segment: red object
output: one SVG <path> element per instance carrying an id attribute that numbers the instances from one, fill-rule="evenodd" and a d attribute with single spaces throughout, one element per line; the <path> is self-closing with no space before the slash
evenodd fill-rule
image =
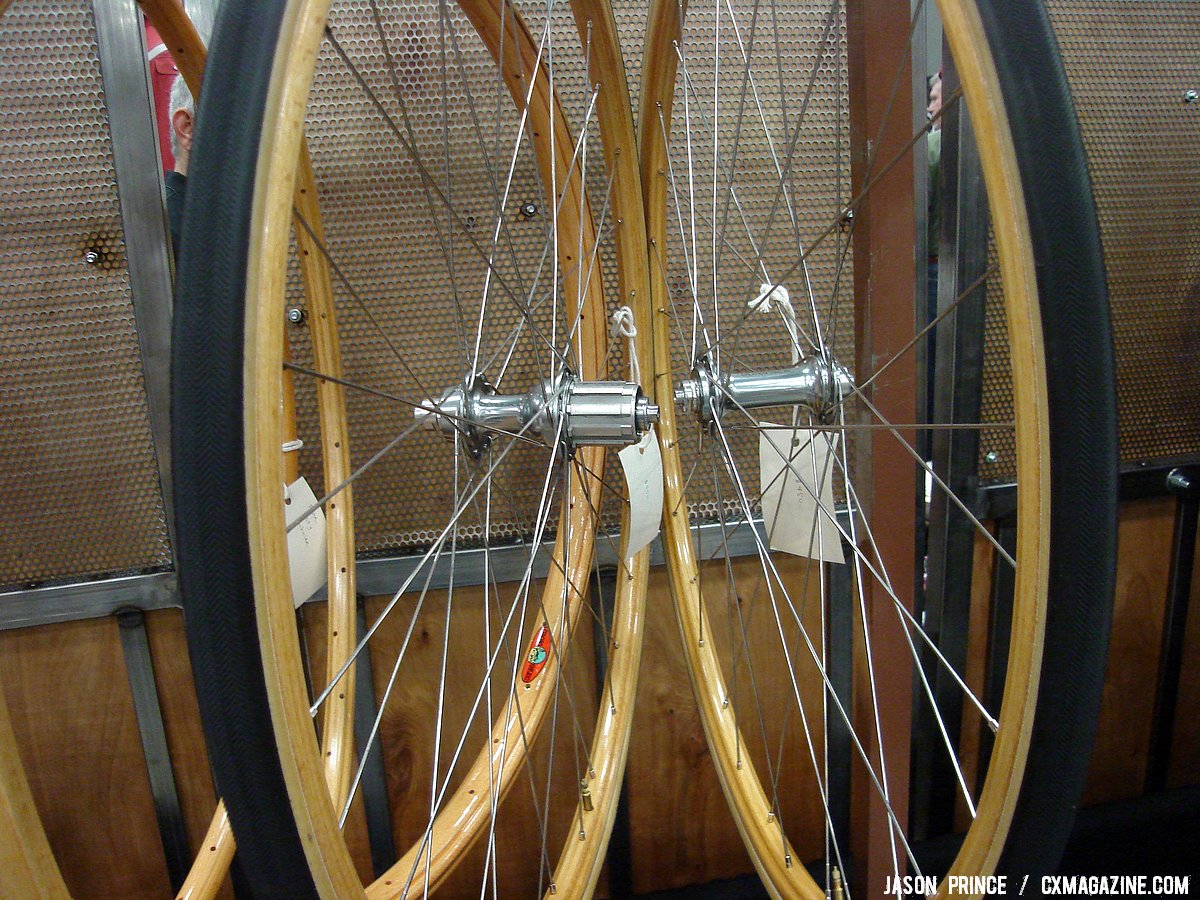
<path id="1" fill-rule="evenodd" d="M 542 624 L 538 630 L 531 644 L 530 649 L 520 675 L 522 681 L 527 684 L 531 683 L 540 673 L 544 667 L 549 657 L 551 642 L 551 634 L 549 628 Z"/>
<path id="2" fill-rule="evenodd" d="M 170 142 L 171 126 L 169 114 L 170 93 L 178 70 L 164 43 L 152 25 L 143 17 L 145 32 L 145 39 L 154 105 L 154 112 L 163 169 L 169 171 L 174 169 L 174 160 Z"/>

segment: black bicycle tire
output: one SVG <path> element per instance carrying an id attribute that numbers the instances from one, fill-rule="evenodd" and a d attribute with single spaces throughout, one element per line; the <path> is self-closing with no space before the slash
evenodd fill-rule
<path id="1" fill-rule="evenodd" d="M 176 561 L 193 671 L 211 765 L 230 816 L 240 860 L 256 897 L 301 899 L 318 896 L 291 811 L 277 753 L 259 648 L 249 548 L 244 448 L 243 371 L 247 270 L 257 157 L 274 56 L 285 2 L 224 3 L 217 25 L 198 108 L 195 144 L 189 167 L 187 200 L 179 258 L 173 329 L 172 388 L 173 475 L 175 488 Z M 252 827 L 249 810 L 276 824 L 271 830 Z"/>
<path id="2" fill-rule="evenodd" d="M 1042 0 L 980 0 L 977 4 L 999 77 L 1020 170 L 1035 261 L 1046 359 L 1051 471 L 1050 569 L 1045 639 L 1036 712 L 1020 795 L 998 871 L 1014 885 L 1029 884 L 1026 896 L 1040 892 L 1040 876 L 1054 871 L 1065 847 L 1087 773 L 1100 706 L 1111 623 L 1117 541 L 1117 418 L 1113 348 L 1102 243 L 1084 147 L 1056 40 Z"/>

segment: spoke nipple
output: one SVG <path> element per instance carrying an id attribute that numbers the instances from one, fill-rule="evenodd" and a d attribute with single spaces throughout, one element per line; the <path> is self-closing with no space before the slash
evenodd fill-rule
<path id="1" fill-rule="evenodd" d="M 538 207 L 536 203 L 530 202 L 526 202 L 520 205 L 519 211 L 522 217 L 529 219 L 535 216 L 538 211 Z"/>
<path id="2" fill-rule="evenodd" d="M 1189 89 L 1184 92 L 1183 99 L 1185 103 L 1191 104 L 1200 101 L 1200 91 L 1193 89 Z"/>
<path id="3" fill-rule="evenodd" d="M 557 888 L 556 884 L 552 882 L 549 886 L 549 894 L 557 894 Z"/>
<path id="4" fill-rule="evenodd" d="M 580 793 L 581 803 L 583 810 L 589 812 L 593 810 L 594 806 L 592 797 L 587 779 L 580 780 Z"/>
<path id="5" fill-rule="evenodd" d="M 785 867 L 789 869 L 792 867 L 792 858 L 790 854 L 785 854 L 784 860 L 785 862 Z"/>
<path id="6" fill-rule="evenodd" d="M 998 462 L 999 458 L 999 454 L 995 451 L 988 451 L 984 457 L 985 462 L 990 464 L 994 464 Z"/>
<path id="7" fill-rule="evenodd" d="M 768 813 L 767 821 L 770 823 L 774 822 L 776 815 L 773 810 Z"/>

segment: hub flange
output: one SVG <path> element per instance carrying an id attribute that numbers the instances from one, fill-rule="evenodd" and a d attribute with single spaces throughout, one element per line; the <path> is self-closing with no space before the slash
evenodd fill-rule
<path id="1" fill-rule="evenodd" d="M 468 384 L 447 389 L 436 402 L 427 400 L 413 414 L 430 428 L 439 430 L 450 439 L 459 434 L 465 437 L 472 452 L 477 455 L 487 448 L 497 433 L 520 433 L 566 450 L 588 445 L 623 446 L 636 443 L 658 419 L 660 409 L 646 398 L 636 383 L 611 381 L 584 381 L 565 371 L 555 378 L 543 380 L 524 394 L 502 395 L 481 376 L 474 376 Z"/>
<path id="2" fill-rule="evenodd" d="M 854 390 L 853 380 L 845 367 L 818 357 L 810 357 L 794 365 L 770 371 L 724 375 L 714 369 L 707 357 L 702 359 L 693 370 L 692 377 L 681 382 L 675 389 L 675 400 L 680 411 L 693 414 L 706 424 L 722 417 L 732 409 L 751 409 L 776 406 L 798 406 L 808 410 L 820 419 L 827 419 L 846 396 Z"/>

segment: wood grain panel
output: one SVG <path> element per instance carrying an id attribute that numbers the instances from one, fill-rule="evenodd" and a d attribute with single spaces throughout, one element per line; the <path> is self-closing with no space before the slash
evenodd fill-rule
<path id="1" fill-rule="evenodd" d="M 676 619 L 665 570 L 652 570 L 647 601 L 647 631 L 627 779 L 632 845 L 634 890 L 638 893 L 682 887 L 754 872 L 728 809 L 710 756 L 685 666 Z M 773 652 L 756 659 L 754 676 L 764 713 L 761 723 L 750 697 L 752 689 L 748 670 L 742 665 L 736 683 L 728 671 L 726 675 L 746 715 L 741 727 L 747 740 L 746 752 L 765 773 L 764 746 L 776 757 L 782 737 L 786 748 L 778 788 L 782 820 L 797 853 L 808 861 L 823 855 L 822 835 L 823 817 L 799 714 L 795 710 L 791 683 L 782 654 Z M 760 649 L 779 646 L 778 631 L 760 576 L 757 559 L 744 558 L 733 565 L 750 643 Z M 785 630 L 806 714 L 814 724 L 820 717 L 820 683 L 810 656 L 793 628 Z M 801 598 L 807 566 L 804 561 L 778 553 L 775 560 L 793 598 Z M 804 607 L 805 623 L 812 635 L 819 635 L 819 604 Z M 709 634 L 719 643 L 727 643 L 730 623 L 713 620 Z"/>
<path id="2" fill-rule="evenodd" d="M 1120 540 L 1113 628 L 1101 713 L 1085 799 L 1086 804 L 1131 797 L 1142 794 L 1161 644 L 1176 503 L 1171 497 L 1124 503 L 1121 510 Z M 1200 582 L 1194 576 L 1192 588 L 1169 777 L 1171 786 L 1200 785 L 1200 719 L 1194 713 L 1200 706 Z"/>
<path id="3" fill-rule="evenodd" d="M 75 897 L 166 897 L 169 889 L 115 622 L 95 620 L 0 633 L 0 670 L 31 789 L 65 878 Z M 717 783 L 682 660 L 675 614 L 663 570 L 654 571 L 649 588 L 646 651 L 628 773 L 634 888 L 641 892 L 694 885 L 753 871 Z M 1124 504 L 1112 648 L 1086 803 L 1141 794 L 1173 525 L 1174 500 L 1156 499 Z M 431 777 L 430 741 L 437 715 L 437 690 L 446 612 L 446 594 L 431 594 L 417 621 L 410 655 L 384 719 L 383 735 L 398 842 L 411 839 L 425 816 Z M 213 798 L 180 617 L 176 610 L 148 614 L 147 627 L 183 813 L 194 845 L 207 825 Z M 498 879 L 509 897 L 537 893 L 539 815 L 545 795 L 534 799 L 524 771 L 500 815 Z M 1200 585 L 1194 583 L 1171 773 L 1173 786 L 1200 783 L 1200 677 Z M 482 668 L 483 602 L 480 590 L 458 590 L 451 616 L 450 672 L 465 683 Z M 779 785 L 785 823 L 805 855 L 819 856 L 820 817 L 810 776 L 801 765 Z M 563 712 L 556 737 L 549 831 L 561 838 L 570 828 L 575 762 L 572 716 Z M 589 619 L 585 620 L 573 651 L 571 691 L 589 739 L 596 694 Z M 751 639 L 765 645 L 775 625 L 752 579 L 753 560 L 735 564 Z M 412 609 L 411 603 L 385 625 L 373 654 L 376 692 L 382 697 Z M 790 689 L 780 658 L 755 668 L 766 708 L 782 709 Z M 323 606 L 314 603 L 304 611 L 312 666 L 323 666 Z M 482 846 L 446 886 L 448 897 L 477 893 Z M 446 697 L 443 763 L 453 751 L 448 737 L 467 717 L 469 697 Z M 361 815 L 351 815 L 350 842 L 364 876 L 369 866 Z M 804 562 L 781 557 L 782 572 L 797 594 L 804 575 Z M 757 722 L 747 721 L 747 754 L 761 756 L 763 742 Z M 785 717 L 767 719 L 767 744 L 777 743 Z M 820 694 L 800 667 L 806 709 Z M 986 613 L 986 578 L 977 582 L 975 613 Z M 786 739 L 795 749 L 804 747 L 794 716 Z M 975 566 L 988 569 L 989 551 L 980 545 Z M 509 651 L 522 655 L 529 625 Z M 535 767 L 544 773 L 547 753 L 545 739 Z M 725 641 L 726 629 L 713 625 L 714 640 Z M 377 615 L 383 601 L 371 600 L 368 611 Z M 743 673 L 738 693 L 749 690 Z"/>
<path id="4" fill-rule="evenodd" d="M 1093 757 L 1084 797 L 1085 805 L 1141 795 L 1144 781 L 1168 575 L 1174 504 L 1169 498 L 1126 503 L 1120 517 L 1117 579 L 1108 665 Z"/>
<path id="5" fill-rule="evenodd" d="M 308 660 L 309 680 L 315 691 L 322 687 L 326 664 L 327 616 L 327 605 L 323 602 L 313 602 L 301 607 L 298 615 Z M 361 798 L 356 798 L 347 817 L 345 833 L 348 847 L 359 875 L 366 884 L 373 879 L 373 874 L 364 808 Z M 318 729 L 323 718 L 318 714 Z M 356 744 L 356 754 L 360 751 Z"/>
<path id="6" fill-rule="evenodd" d="M 113 619 L 97 619 L 0 633 L 0 679 L 4 683 L 15 734 L 35 802 L 67 885 L 75 898 L 161 898 L 171 894 L 116 625 Z"/>
<path id="7" fill-rule="evenodd" d="M 186 640 L 182 610 L 167 609 L 146 613 L 145 625 L 150 646 L 165 731 L 181 809 L 193 854 L 198 854 L 216 806 L 216 798 L 208 760 Z M 227 878 L 218 900 L 233 900 L 232 887 Z"/>
<path id="8" fill-rule="evenodd" d="M 1199 565 L 1193 573 L 1179 694 L 1175 717 L 1175 732 L 1169 769 L 1168 786 L 1175 787 L 1200 784 L 1200 715 L 1196 714 L 1200 707 L 1200 577 L 1196 576 L 1200 570 Z M 1200 557 L 1200 540 L 1196 551 Z"/>
<path id="9" fill-rule="evenodd" d="M 636 893 L 673 888 L 754 871 L 725 802 L 711 759 L 686 669 L 666 571 L 652 568 L 649 579 L 643 659 L 626 779 L 632 843 L 633 883 Z"/>
<path id="10" fill-rule="evenodd" d="M 372 640 L 372 662 L 377 701 L 381 703 L 415 612 L 415 623 L 402 667 L 387 702 L 380 731 L 397 845 L 406 849 L 421 838 L 430 806 L 434 767 L 433 739 L 440 721 L 443 737 L 436 770 L 452 792 L 490 731 L 486 698 L 472 719 L 478 682 L 485 669 L 485 614 L 494 642 L 504 625 L 494 589 L 486 604 L 482 588 L 459 588 L 451 599 L 445 591 L 431 592 L 417 613 L 415 597 L 399 604 Z M 533 744 L 529 766 L 503 774 L 513 785 L 499 812 L 495 841 L 495 877 L 501 896 L 537 896 L 545 891 L 548 874 L 564 841 L 572 839 L 580 773 L 587 771 L 586 753 L 594 730 L 597 691 L 592 643 L 592 616 L 585 612 L 564 663 L 566 680 L 559 699 L 557 715 Z M 498 657 L 490 707 L 492 717 L 502 716 L 515 662 L 524 659 L 535 626 L 540 620 L 541 585 L 532 589 L 522 628 L 512 627 Z M 487 848 L 481 840 L 444 884 L 446 896 L 478 896 Z M 443 697 L 438 691 L 448 619 L 450 634 L 446 660 L 449 688 Z M 367 602 L 368 621 L 374 621 L 389 598 L 374 598 Z M 500 604 L 506 611 L 515 586 L 499 585 Z M 450 769 L 462 732 L 468 735 L 458 763 Z M 539 858 L 543 830 L 550 848 L 547 859 Z"/>

